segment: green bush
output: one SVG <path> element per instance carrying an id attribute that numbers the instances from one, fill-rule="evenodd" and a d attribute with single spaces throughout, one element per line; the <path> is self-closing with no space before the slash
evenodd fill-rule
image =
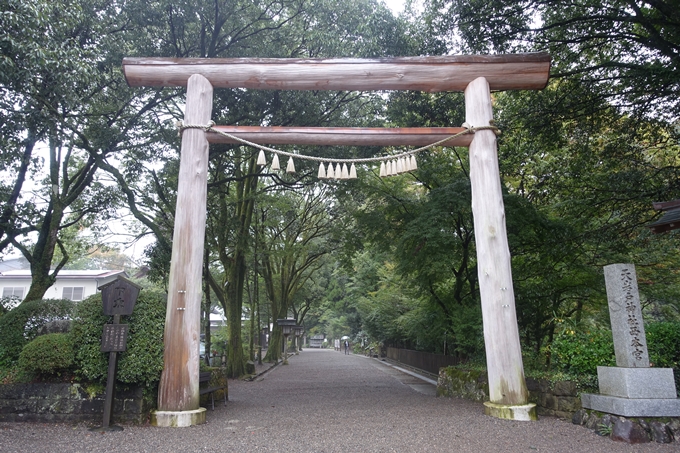
<path id="1" fill-rule="evenodd" d="M 680 368 L 680 322 L 658 322 L 651 323 L 645 326 L 650 361 L 656 367 L 672 368 L 676 369 Z"/>
<path id="2" fill-rule="evenodd" d="M 119 355 L 117 378 L 119 382 L 129 384 L 151 385 L 159 381 L 163 366 L 163 334 L 166 310 L 166 299 L 164 294 L 144 289 L 139 295 L 132 315 L 122 318 L 121 323 L 129 324 L 129 333 L 127 341 L 127 350 Z M 79 303 L 75 310 L 71 333 L 73 343 L 77 346 L 75 355 L 76 375 L 91 381 L 102 381 L 106 378 L 109 354 L 100 352 L 103 324 L 111 321 L 112 317 L 104 316 L 102 310 L 101 294 L 97 294 Z"/>
<path id="3" fill-rule="evenodd" d="M 36 373 L 46 376 L 60 375 L 61 373 L 70 369 L 74 360 L 74 350 L 70 335 L 63 333 L 54 333 L 40 336 L 25 345 L 20 354 L 18 363 L 20 368 L 25 371 L 31 373 Z"/>
<path id="4" fill-rule="evenodd" d="M 51 321 L 71 318 L 75 302 L 68 300 L 46 299 L 26 302 L 22 303 L 0 317 L 0 367 L 11 367 L 17 361 L 24 346 L 36 337 L 40 328 Z"/>
<path id="5" fill-rule="evenodd" d="M 615 366 L 615 357 L 611 330 L 606 329 L 590 330 L 585 331 L 577 328 L 567 328 L 556 336 L 551 346 L 552 356 L 554 367 L 565 372 L 583 375 L 597 375 L 597 366 Z"/>

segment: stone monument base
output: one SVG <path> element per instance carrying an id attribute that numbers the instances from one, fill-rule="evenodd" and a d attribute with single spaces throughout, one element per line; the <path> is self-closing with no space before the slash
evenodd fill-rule
<path id="1" fill-rule="evenodd" d="M 596 394 L 581 394 L 582 407 L 606 413 L 628 417 L 680 417 L 680 398 L 668 399 L 637 398 L 635 399 L 606 395 Z"/>
<path id="2" fill-rule="evenodd" d="M 196 410 L 184 411 L 153 411 L 151 414 L 151 425 L 161 427 L 185 427 L 202 424 L 206 422 L 206 409 L 202 407 Z"/>
<path id="3" fill-rule="evenodd" d="M 597 369 L 600 394 L 624 398 L 643 399 L 673 399 L 677 397 L 673 370 L 669 368 L 640 368 L 608 367 L 598 366 Z"/>
<path id="4" fill-rule="evenodd" d="M 489 402 L 484 402 L 485 410 L 485 414 L 497 418 L 522 421 L 534 421 L 538 419 L 536 410 L 536 406 L 533 402 L 525 405 L 515 405 L 517 406 L 497 404 Z"/>

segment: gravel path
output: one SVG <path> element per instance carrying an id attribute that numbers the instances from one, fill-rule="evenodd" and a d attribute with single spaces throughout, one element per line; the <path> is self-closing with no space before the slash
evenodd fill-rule
<path id="1" fill-rule="evenodd" d="M 290 366 L 277 366 L 253 382 L 230 381 L 230 400 L 227 406 L 217 405 L 215 411 L 207 411 L 207 424 L 185 428 L 157 428 L 149 426 L 126 426 L 123 432 L 92 433 L 84 426 L 18 423 L 0 423 L 0 452 L 200 452 L 325 452 L 504 452 L 679 452 L 678 443 L 631 445 L 618 443 L 598 436 L 589 430 L 552 417 L 543 417 L 537 422 L 518 422 L 496 419 L 483 415 L 483 404 L 465 400 L 435 398 L 433 386 L 377 360 L 328 350 L 305 349 L 299 356 L 290 357 Z"/>

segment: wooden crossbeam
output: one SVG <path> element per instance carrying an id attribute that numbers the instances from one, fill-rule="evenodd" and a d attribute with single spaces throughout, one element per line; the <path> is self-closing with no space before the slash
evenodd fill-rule
<path id="1" fill-rule="evenodd" d="M 471 81 L 479 77 L 486 78 L 491 90 L 532 90 L 545 88 L 548 80 L 551 59 L 547 52 L 518 54 L 407 57 L 372 59 L 283 59 L 237 58 L 213 59 L 189 58 L 180 59 L 166 58 L 125 58 L 122 63 L 125 77 L 129 86 L 150 86 L 157 87 L 186 86 L 188 78 L 194 74 L 202 74 L 215 88 L 241 88 L 279 90 L 336 90 L 357 91 L 380 90 L 413 90 L 430 92 L 447 91 L 463 91 Z"/>
<path id="2" fill-rule="evenodd" d="M 241 126 L 215 126 L 214 129 L 259 144 L 282 145 L 286 144 L 309 145 L 348 146 L 423 146 L 431 144 L 461 132 L 465 129 L 458 127 L 428 128 L 369 128 L 273 127 Z M 446 142 L 441 146 L 469 146 L 474 134 L 467 134 Z M 210 131 L 206 136 L 209 143 L 239 143 L 237 141 Z"/>

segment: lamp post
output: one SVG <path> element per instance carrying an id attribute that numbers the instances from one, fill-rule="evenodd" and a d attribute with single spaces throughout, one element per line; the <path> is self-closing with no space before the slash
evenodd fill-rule
<path id="1" fill-rule="evenodd" d="M 301 347 L 304 342 L 305 329 L 304 326 L 301 326 L 301 330 L 300 334 L 301 338 L 301 341 L 299 349 L 301 352 L 302 348 Z"/>
<path id="2" fill-rule="evenodd" d="M 284 338 L 284 356 L 283 365 L 288 365 L 287 354 L 287 339 L 296 323 L 296 319 L 277 319 L 277 324 L 281 327 Z"/>
<path id="3" fill-rule="evenodd" d="M 282 333 L 284 337 L 284 358 L 283 363 L 284 365 L 288 365 L 287 354 L 287 339 L 292 330 L 292 326 L 287 325 L 283 325 L 282 328 Z"/>
<path id="4" fill-rule="evenodd" d="M 262 335 L 261 345 L 262 349 L 267 349 L 268 347 L 267 335 L 269 334 L 269 327 L 263 327 L 261 330 L 261 337 Z"/>
<path id="5" fill-rule="evenodd" d="M 269 332 L 269 328 L 264 326 L 261 330 L 260 338 L 260 342 L 258 352 L 258 364 L 262 366 L 262 350 L 267 348 L 267 336 Z"/>
<path id="6" fill-rule="evenodd" d="M 295 339 L 295 355 L 299 355 L 299 338 L 301 334 L 302 330 L 302 328 L 303 327 L 295 325 L 293 329 L 294 329 Z"/>

